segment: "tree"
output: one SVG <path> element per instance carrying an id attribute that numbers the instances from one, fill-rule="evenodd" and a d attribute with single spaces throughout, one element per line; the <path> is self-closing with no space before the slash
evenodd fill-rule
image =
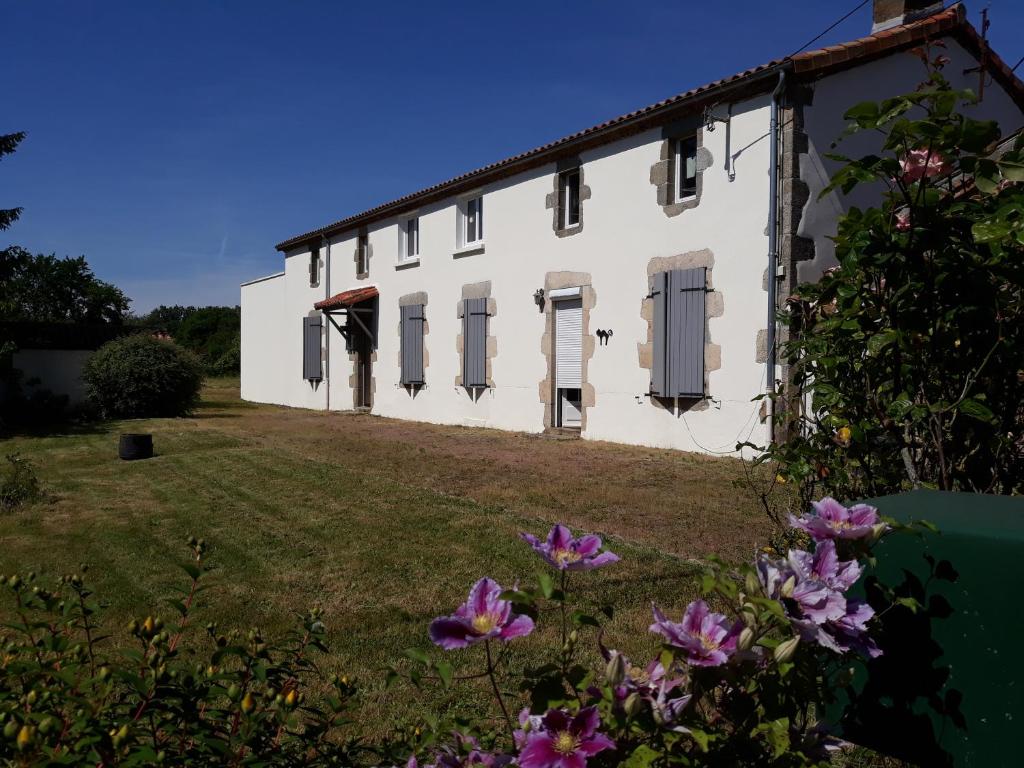
<path id="1" fill-rule="evenodd" d="M 46 322 L 106 323 L 121 324 L 128 314 L 130 301 L 120 289 L 95 277 L 84 256 L 60 259 L 53 254 L 33 254 L 17 245 L 0 252 L 0 273 L 6 274 L 4 320 Z"/>
<path id="2" fill-rule="evenodd" d="M 1024 186 L 1024 133 L 1001 143 L 998 125 L 964 116 L 957 106 L 975 101 L 971 91 L 954 91 L 939 72 L 945 59 L 919 52 L 930 68 L 930 78 L 916 92 L 877 103 L 867 101 L 848 110 L 849 132 L 876 131 L 884 137 L 881 153 L 857 159 L 835 157 L 846 162 L 828 188 L 847 192 L 862 184 L 883 184 L 886 190 L 880 207 L 850 211 L 839 223 L 836 245 L 838 265 L 816 284 L 802 285 L 781 317 L 791 339 L 782 347 L 793 377 L 788 440 L 768 450 L 762 459 L 776 463 L 779 480 L 796 484 L 804 501 L 823 490 L 844 498 L 874 497 L 914 487 L 1007 494 L 1024 492 Z"/>
<path id="3" fill-rule="evenodd" d="M 0 160 L 4 156 L 13 153 L 26 135 L 23 131 L 10 134 L 0 135 Z M 8 229 L 19 217 L 22 211 L 22 207 L 15 207 L 17 208 L 5 209 L 0 208 L 0 231 Z M 0 274 L 0 280 L 4 276 Z"/>
<path id="4" fill-rule="evenodd" d="M 177 343 L 199 355 L 210 375 L 228 375 L 239 371 L 240 323 L 240 308 L 221 306 L 198 307 L 168 306 L 162 305 L 138 319 L 138 324 L 147 329 L 166 331 Z"/>

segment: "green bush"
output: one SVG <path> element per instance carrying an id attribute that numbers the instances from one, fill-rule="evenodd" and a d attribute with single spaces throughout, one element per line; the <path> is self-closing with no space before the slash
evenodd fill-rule
<path id="1" fill-rule="evenodd" d="M 0 468 L 0 511 L 10 511 L 26 503 L 37 499 L 41 494 L 39 482 L 29 462 L 16 454 L 10 454 L 6 456 L 7 466 Z"/>
<path id="2" fill-rule="evenodd" d="M 111 341 L 99 349 L 86 363 L 83 374 L 89 400 L 104 418 L 174 417 L 185 415 L 196 405 L 203 378 L 203 366 L 194 354 L 168 341 L 158 340 L 146 335 L 138 335 Z"/>

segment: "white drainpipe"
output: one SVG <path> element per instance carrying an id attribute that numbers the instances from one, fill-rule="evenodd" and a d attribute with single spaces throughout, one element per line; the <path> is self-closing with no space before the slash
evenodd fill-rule
<path id="1" fill-rule="evenodd" d="M 325 356 L 325 366 L 324 377 L 326 388 L 325 394 L 326 402 L 326 409 L 329 413 L 330 407 L 330 386 L 331 382 L 330 369 L 330 352 L 331 324 L 329 318 L 326 326 L 324 358 Z M 330 241 L 326 236 L 322 236 L 322 241 L 325 264 L 324 266 L 325 300 L 331 296 L 330 287 Z"/>

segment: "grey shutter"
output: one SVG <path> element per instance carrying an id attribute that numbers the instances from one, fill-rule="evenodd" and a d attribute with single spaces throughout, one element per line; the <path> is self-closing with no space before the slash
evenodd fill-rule
<path id="1" fill-rule="evenodd" d="M 486 387 L 486 347 L 487 325 L 487 299 L 464 299 L 463 336 L 463 387 Z"/>
<path id="2" fill-rule="evenodd" d="M 422 385 L 424 381 L 423 350 L 423 334 L 424 308 L 422 304 L 400 307 L 401 318 L 400 323 L 401 357 L 401 384 L 406 385 Z"/>
<path id="3" fill-rule="evenodd" d="M 321 353 L 321 335 L 322 323 L 321 316 L 303 317 L 303 377 L 308 380 L 320 380 L 322 376 Z"/>
<path id="4" fill-rule="evenodd" d="M 655 274 L 652 295 L 654 302 L 654 335 L 651 394 L 664 397 L 698 398 L 704 396 L 704 370 L 706 275 L 706 268 L 682 269 Z"/>
<path id="5" fill-rule="evenodd" d="M 651 394 L 660 397 L 671 397 L 668 378 L 668 326 L 666 321 L 668 314 L 668 272 L 660 272 L 653 276 L 652 296 L 653 302 L 653 349 L 651 379 Z"/>

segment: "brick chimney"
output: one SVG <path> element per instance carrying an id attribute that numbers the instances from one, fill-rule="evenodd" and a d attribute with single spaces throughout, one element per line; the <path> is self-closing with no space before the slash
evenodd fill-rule
<path id="1" fill-rule="evenodd" d="M 943 2 L 934 0 L 873 0 L 873 20 L 872 33 L 877 32 L 926 17 L 943 9 Z"/>

